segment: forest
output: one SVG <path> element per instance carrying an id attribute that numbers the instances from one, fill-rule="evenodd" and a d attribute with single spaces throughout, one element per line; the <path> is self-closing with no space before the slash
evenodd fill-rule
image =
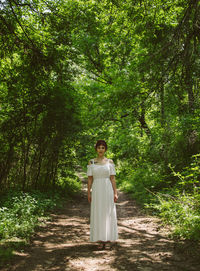
<path id="1" fill-rule="evenodd" d="M 200 240 L 200 34 L 200 5 L 198 0 L 37 0 L 1 0 L 0 5 L 0 193 L 0 240 L 14 235 L 23 236 L 33 231 L 27 225 L 34 224 L 36 220 L 27 221 L 27 212 L 35 214 L 36 210 L 43 214 L 44 209 L 54 206 L 59 193 L 65 193 L 71 196 L 80 189 L 81 184 L 75 173 L 79 165 L 85 170 L 89 159 L 96 157 L 94 146 L 98 139 L 105 139 L 108 145 L 107 157 L 113 159 L 117 170 L 117 185 L 119 189 L 128 193 L 144 208 L 153 214 L 158 215 L 173 227 L 173 236 L 195 240 Z M 13 230 L 16 221 L 12 211 L 22 217 L 26 224 Z M 47 193 L 55 197 L 49 203 Z M 25 201 L 30 208 L 24 208 L 24 215 L 22 212 Z"/>

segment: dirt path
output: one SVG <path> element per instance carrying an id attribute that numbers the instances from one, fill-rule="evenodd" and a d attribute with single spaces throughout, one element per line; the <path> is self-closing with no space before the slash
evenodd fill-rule
<path id="1" fill-rule="evenodd" d="M 82 193 L 79 197 L 72 201 L 66 202 L 63 208 L 52 213 L 52 220 L 42 227 L 37 232 L 31 239 L 31 244 L 23 250 L 16 251 L 15 255 L 8 266 L 1 269 L 3 271 L 39 271 L 43 270 L 54 271 L 61 271 L 68 270 L 72 271 L 83 270 L 91 271 L 104 270 L 156 271 L 154 270 L 163 271 L 167 270 L 174 271 L 200 271 L 200 265 L 199 248 L 193 246 L 194 244 L 183 242 L 178 243 L 167 238 L 166 231 L 162 228 L 161 223 L 157 218 L 148 216 L 142 213 L 133 200 L 130 200 L 127 195 L 119 192 L 119 201 L 117 206 L 119 237 L 118 243 L 114 245 L 110 250 L 98 251 L 95 244 L 89 243 L 89 204 L 87 203 L 86 188 L 86 182 L 80 174 L 84 184 Z"/>

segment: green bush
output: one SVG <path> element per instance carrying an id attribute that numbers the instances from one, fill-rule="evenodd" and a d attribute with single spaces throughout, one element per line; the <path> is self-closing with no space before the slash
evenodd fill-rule
<path id="1" fill-rule="evenodd" d="M 60 207 L 62 204 L 62 195 L 65 194 L 69 197 L 80 191 L 81 187 L 81 182 L 78 177 L 71 173 L 70 172 L 67 176 L 63 176 L 58 179 L 54 187 L 54 190 L 51 188 L 48 193 L 41 192 L 37 190 L 33 190 L 30 192 L 25 192 L 13 190 L 10 191 L 1 197 L 0 208 L 0 239 L 7 239 L 15 237 L 27 239 L 34 231 L 34 229 L 39 223 L 40 218 L 46 216 L 47 212 L 51 211 L 54 207 Z"/>
<path id="2" fill-rule="evenodd" d="M 163 193 L 156 193 L 154 202 L 145 204 L 146 207 L 155 210 L 158 214 L 167 224 L 171 225 L 172 229 L 172 235 L 180 238 L 195 240 L 200 240 L 200 195 L 199 191 L 200 165 L 200 155 L 193 155 L 190 166 L 186 167 L 180 172 L 175 172 L 173 168 L 170 166 L 172 170 L 173 174 L 177 179 L 177 183 L 172 189 L 167 192 Z"/>
<path id="3" fill-rule="evenodd" d="M 157 165 L 143 164 L 143 166 L 142 167 L 134 168 L 130 165 L 122 165 L 120 169 L 120 173 L 117 178 L 118 186 L 121 189 L 126 192 L 130 193 L 139 203 L 143 204 L 149 202 L 153 197 L 151 193 L 148 191 L 154 191 L 158 189 L 158 188 L 161 184 L 161 177 L 159 171 L 159 169 Z"/>
<path id="4" fill-rule="evenodd" d="M 14 191 L 8 193 L 3 202 L 1 202 L 0 213 L 0 239 L 7 239 L 15 237 L 24 238 L 28 238 L 33 232 L 36 225 L 38 225 L 40 217 L 44 216 L 46 212 L 51 210 L 60 203 L 58 200 L 59 196 L 57 195 L 49 198 L 49 195 L 39 192 L 40 191 L 26 192 L 27 193 Z"/>
<path id="5" fill-rule="evenodd" d="M 185 239 L 200 240 L 200 195 L 198 194 L 189 195 L 185 194 L 179 194 L 175 196 L 171 196 L 167 194 L 158 193 L 157 195 L 158 203 L 148 204 L 147 203 L 146 207 L 153 208 L 158 211 L 159 216 L 163 219 L 163 221 L 170 225 L 172 229 L 172 236 L 180 237 Z"/>
<path id="6" fill-rule="evenodd" d="M 81 190 L 82 183 L 78 177 L 73 174 L 68 174 L 70 175 L 60 177 L 57 182 L 56 184 L 61 190 L 63 192 L 70 196 L 72 196 L 77 193 Z"/>
<path id="7" fill-rule="evenodd" d="M 198 154 L 192 156 L 192 160 L 189 166 L 188 167 L 184 167 L 182 171 L 177 173 L 171 165 L 169 165 L 171 169 L 174 176 L 177 177 L 177 182 L 175 188 L 179 191 L 186 191 L 192 193 L 193 193 L 194 189 L 195 191 L 200 190 L 200 154 Z"/>

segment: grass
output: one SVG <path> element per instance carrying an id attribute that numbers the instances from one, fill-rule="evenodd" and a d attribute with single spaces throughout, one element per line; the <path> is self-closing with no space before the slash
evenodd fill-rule
<path id="1" fill-rule="evenodd" d="M 178 193 L 172 196 L 170 193 L 166 194 L 158 193 L 155 195 L 157 199 L 157 203 L 153 203 L 145 204 L 146 208 L 156 211 L 154 213 L 161 217 L 164 223 L 170 225 L 171 229 L 171 237 L 175 237 L 180 239 L 196 241 L 200 241 L 200 195 L 196 193 L 190 194 L 182 193 Z"/>
<path id="2" fill-rule="evenodd" d="M 146 166 L 147 167 L 132 169 L 134 168 L 128 168 L 128 170 L 119 174 L 119 188 L 128 193 L 149 212 L 153 215 L 160 216 L 164 223 L 170 225 L 171 231 L 171 237 L 175 237 L 179 239 L 198 241 L 200 240 L 200 178 L 199 180 L 200 172 L 200 161 L 199 159 L 200 155 L 195 155 L 191 164 L 191 165 L 185 168 L 180 172 L 175 172 L 172 167 L 170 167 L 174 176 L 176 179 L 176 184 L 172 187 L 164 187 L 165 179 L 159 171 L 153 170 L 155 168 Z"/>
<path id="3" fill-rule="evenodd" d="M 1 196 L 0 215 L 0 266 L 12 256 L 15 249 L 28 243 L 30 237 L 35 231 L 36 227 L 40 225 L 50 218 L 48 213 L 56 207 L 62 207 L 62 199 L 60 195 L 56 193 L 52 197 L 52 194 L 44 193 L 37 191 L 26 192 L 16 191 L 11 191 L 2 197 Z"/>
<path id="4" fill-rule="evenodd" d="M 0 197 L 0 263 L 0 267 L 6 263 L 12 256 L 17 249 L 22 248 L 28 244 L 31 236 L 35 231 L 37 227 L 43 224 L 50 219 L 50 213 L 53 209 L 61 207 L 63 205 L 63 201 L 72 197 L 76 194 L 80 192 L 81 187 L 81 183 L 77 176 L 71 176 L 66 179 L 60 179 L 57 185 L 56 191 L 42 192 L 38 190 L 34 190 L 26 192 L 11 190 Z"/>

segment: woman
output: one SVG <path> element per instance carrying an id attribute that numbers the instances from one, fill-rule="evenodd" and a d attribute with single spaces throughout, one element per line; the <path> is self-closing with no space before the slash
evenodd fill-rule
<path id="1" fill-rule="evenodd" d="M 88 185 L 88 200 L 91 204 L 90 223 L 90 242 L 99 242 L 98 248 L 101 249 L 110 247 L 109 241 L 116 241 L 118 237 L 117 223 L 116 208 L 115 204 L 118 198 L 117 193 L 115 178 L 116 173 L 114 164 L 111 159 L 107 159 L 104 155 L 107 149 L 107 143 L 103 140 L 98 140 L 95 147 L 97 154 L 97 158 L 90 160 L 90 161 L 87 167 Z"/>

